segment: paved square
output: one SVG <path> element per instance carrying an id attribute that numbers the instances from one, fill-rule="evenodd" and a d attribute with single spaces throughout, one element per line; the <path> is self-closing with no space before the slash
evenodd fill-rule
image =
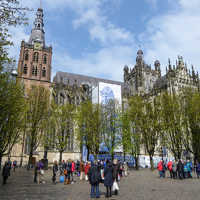
<path id="1" fill-rule="evenodd" d="M 196 176 L 192 179 L 178 180 L 172 180 L 169 178 L 162 179 L 158 178 L 158 174 L 157 171 L 152 172 L 148 169 L 137 171 L 131 171 L 127 178 L 123 178 L 120 182 L 120 191 L 119 196 L 114 196 L 110 199 L 123 200 L 195 200 L 199 199 L 200 183 L 200 179 L 197 179 Z M 12 172 L 11 177 L 9 177 L 7 185 L 4 186 L 0 185 L 0 200 L 86 200 L 90 199 L 89 195 L 90 189 L 90 185 L 84 181 L 80 182 L 78 178 L 75 178 L 76 182 L 70 185 L 65 185 L 60 183 L 53 185 L 51 181 L 51 176 L 52 172 L 50 170 L 45 172 L 45 176 L 46 184 L 42 184 L 38 185 L 33 183 L 33 171 L 28 172 L 24 169 L 17 169 L 16 173 Z M 105 189 L 102 183 L 100 187 L 101 193 L 101 199 L 105 199 Z M 0 181 L 3 181 L 1 176 Z"/>

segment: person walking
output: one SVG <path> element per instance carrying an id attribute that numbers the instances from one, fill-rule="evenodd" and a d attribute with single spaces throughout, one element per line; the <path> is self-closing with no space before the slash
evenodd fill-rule
<path id="1" fill-rule="evenodd" d="M 14 173 L 17 166 L 17 161 L 15 159 L 13 162 L 13 169 Z"/>
<path id="2" fill-rule="evenodd" d="M 83 180 L 83 176 L 85 171 L 84 167 L 85 169 L 84 162 L 82 160 L 80 163 L 80 180 Z"/>
<path id="3" fill-rule="evenodd" d="M 89 162 L 87 162 L 85 166 L 85 180 L 88 181 L 88 172 L 91 166 L 90 167 L 91 163 Z"/>
<path id="4" fill-rule="evenodd" d="M 186 163 L 188 171 L 188 178 L 192 178 L 192 162 L 189 160 L 187 160 L 187 163 Z"/>
<path id="5" fill-rule="evenodd" d="M 91 190 L 90 197 L 93 198 L 100 198 L 99 185 L 99 184 L 101 180 L 101 174 L 96 162 L 97 161 L 95 161 L 90 168 L 88 172 L 89 183 L 91 184 Z"/>
<path id="6" fill-rule="evenodd" d="M 67 184 L 68 184 L 72 183 L 70 182 L 71 180 L 70 181 L 71 175 L 72 172 L 71 171 L 72 167 L 72 163 L 70 159 L 66 162 L 67 178 Z"/>
<path id="7" fill-rule="evenodd" d="M 167 165 L 168 170 L 169 170 L 171 180 L 173 177 L 173 172 L 172 167 L 173 163 L 172 160 L 170 160 Z"/>
<path id="8" fill-rule="evenodd" d="M 200 162 L 197 162 L 196 169 L 197 178 L 199 179 L 200 175 Z"/>
<path id="9" fill-rule="evenodd" d="M 163 167 L 164 169 L 163 164 L 163 160 L 160 160 L 157 166 L 157 170 L 158 168 L 160 178 L 164 178 L 163 171 Z"/>
<path id="10" fill-rule="evenodd" d="M 172 164 L 172 167 L 173 179 L 176 179 L 177 177 L 177 173 L 176 162 L 175 160 Z"/>
<path id="11" fill-rule="evenodd" d="M 55 185 L 56 183 L 56 175 L 58 171 L 58 166 L 57 161 L 54 161 L 53 170 L 53 175 L 52 180 Z"/>
<path id="12" fill-rule="evenodd" d="M 108 159 L 107 164 L 104 170 L 104 185 L 106 188 L 106 196 L 107 198 L 112 196 L 112 189 L 111 191 L 113 184 L 113 167 L 111 161 L 110 163 Z"/>
<path id="13" fill-rule="evenodd" d="M 119 169 L 120 167 L 117 160 L 115 158 L 113 161 L 113 190 L 115 195 L 118 195 L 119 188 L 118 184 L 119 178 Z"/>
<path id="14" fill-rule="evenodd" d="M 9 176 L 10 176 L 10 167 L 8 162 L 5 162 L 5 164 L 2 171 L 3 183 L 1 184 L 5 185 Z"/>
<path id="15" fill-rule="evenodd" d="M 75 164 L 75 163 L 72 159 L 71 166 L 71 173 L 72 181 L 72 185 L 74 182 L 74 178 L 73 180 L 75 169 L 76 169 Z"/>
<path id="16" fill-rule="evenodd" d="M 184 167 L 184 166 L 181 160 L 179 160 L 177 166 L 177 170 L 179 179 L 183 179 Z"/>

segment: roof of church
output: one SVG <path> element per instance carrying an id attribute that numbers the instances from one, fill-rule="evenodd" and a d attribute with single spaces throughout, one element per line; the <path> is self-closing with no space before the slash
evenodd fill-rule
<path id="1" fill-rule="evenodd" d="M 54 78 L 53 77 L 53 82 L 55 83 L 59 83 L 70 84 L 70 85 L 75 83 L 79 85 L 83 84 L 84 83 L 94 85 L 98 85 L 99 82 L 103 82 L 106 83 L 119 85 L 124 86 L 124 83 L 119 81 L 115 81 L 106 79 L 93 77 L 84 75 L 77 74 L 65 72 L 59 72 L 61 71 L 57 72 Z"/>

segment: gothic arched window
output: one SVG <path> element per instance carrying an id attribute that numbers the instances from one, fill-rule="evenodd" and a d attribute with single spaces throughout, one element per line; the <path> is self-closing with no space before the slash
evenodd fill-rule
<path id="1" fill-rule="evenodd" d="M 28 61 L 29 57 L 28 50 L 27 52 L 26 50 L 25 54 L 24 58 L 25 56 L 25 61 Z"/>
<path id="2" fill-rule="evenodd" d="M 47 56 L 48 55 L 44 54 L 43 59 L 43 64 L 47 64 Z"/>
<path id="3" fill-rule="evenodd" d="M 32 69 L 32 74 L 33 76 L 37 76 L 37 70 L 38 72 L 37 67 L 38 66 L 33 66 Z"/>
<path id="4" fill-rule="evenodd" d="M 33 60 L 34 62 L 38 62 L 39 58 L 39 53 L 37 52 L 35 52 L 33 56 Z"/>
<path id="5" fill-rule="evenodd" d="M 43 67 L 42 72 L 42 77 L 46 77 L 46 71 L 45 67 Z"/>
<path id="6" fill-rule="evenodd" d="M 27 70 L 28 70 L 27 64 L 25 64 L 23 70 L 23 74 L 27 74 Z"/>

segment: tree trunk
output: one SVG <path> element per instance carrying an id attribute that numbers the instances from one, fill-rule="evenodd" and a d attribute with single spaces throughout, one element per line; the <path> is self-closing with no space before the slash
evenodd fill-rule
<path id="1" fill-rule="evenodd" d="M 136 165 L 135 166 L 136 170 L 139 170 L 139 157 L 137 155 L 135 158 L 135 163 Z"/>
<path id="2" fill-rule="evenodd" d="M 125 163 L 126 152 L 124 150 L 123 155 L 124 158 L 123 159 Z"/>
<path id="3" fill-rule="evenodd" d="M 24 147 L 25 143 L 25 132 L 24 130 L 23 138 L 22 147 L 21 156 L 20 163 L 20 167 L 22 167 L 23 163 Z"/>
<path id="4" fill-rule="evenodd" d="M 87 162 L 89 159 L 90 151 L 88 147 L 87 148 Z"/>
<path id="5" fill-rule="evenodd" d="M 62 157 L 63 151 L 60 151 L 60 154 L 59 163 L 62 163 Z"/>
<path id="6" fill-rule="evenodd" d="M 29 156 L 28 167 L 27 165 L 27 170 L 31 170 L 30 169 L 32 162 L 33 154 L 33 150 L 31 149 Z"/>
<path id="7" fill-rule="evenodd" d="M 48 153 L 48 148 L 46 147 L 44 147 L 44 154 L 43 158 L 46 160 L 48 156 L 47 157 Z"/>
<path id="8" fill-rule="evenodd" d="M 151 169 L 153 172 L 154 169 L 153 156 L 151 155 L 149 155 L 150 161 Z"/>

